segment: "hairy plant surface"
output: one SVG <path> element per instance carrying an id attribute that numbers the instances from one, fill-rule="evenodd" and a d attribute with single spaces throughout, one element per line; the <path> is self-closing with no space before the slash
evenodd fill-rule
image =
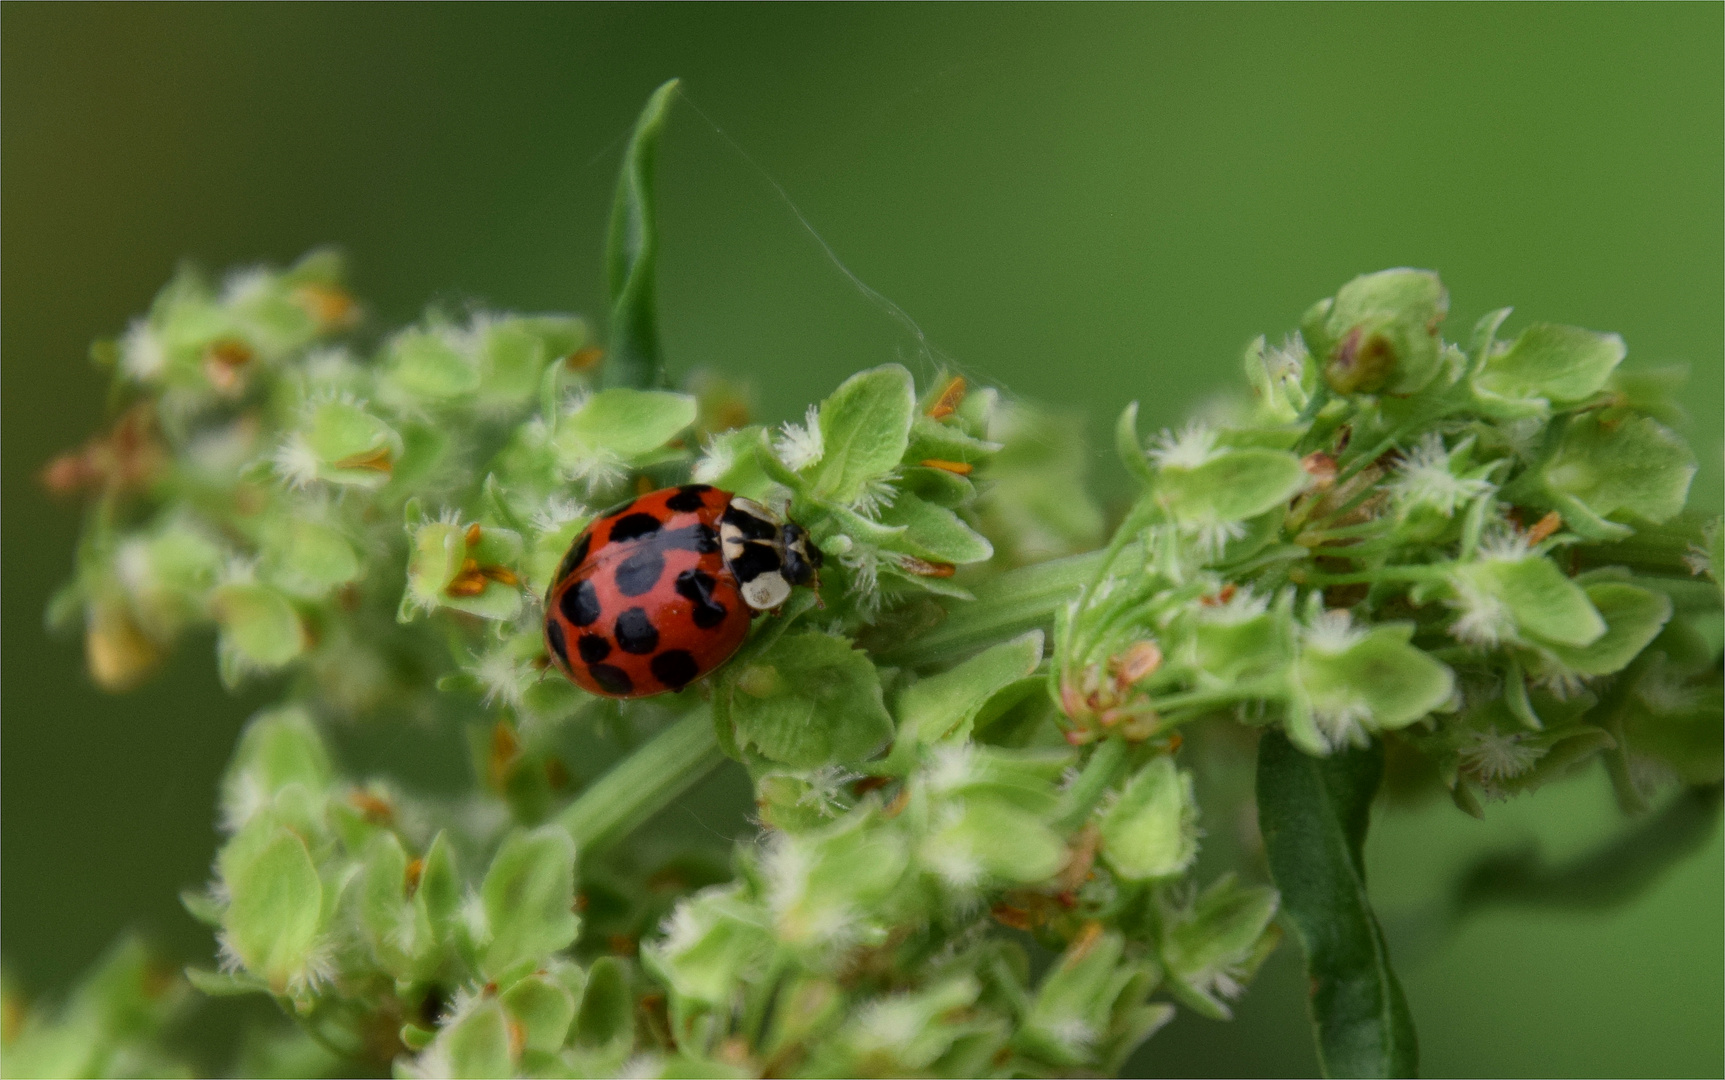
<path id="1" fill-rule="evenodd" d="M 5 1068 L 15 1075 L 123 1075 L 179 1069 L 158 1038 L 197 992 L 269 995 L 294 1024 L 250 1040 L 238 1071 L 289 1074 L 391 1069 L 404 1076 L 1108 1074 L 1181 1008 L 1221 1019 L 1288 928 L 1307 956 L 1319 1057 L 1329 1075 L 1411 1075 L 1418 1066 L 1413 1023 L 1365 891 L 1361 846 L 1387 761 L 1425 772 L 1467 813 L 1600 761 L 1631 812 L 1687 786 L 1634 849 L 1604 848 L 1587 874 L 1483 865 L 1457 896 L 1458 909 L 1510 898 L 1586 903 L 1603 881 L 1631 891 L 1713 820 L 1721 771 L 1720 530 L 1683 515 L 1694 458 L 1671 428 L 1673 382 L 1619 371 L 1626 345 L 1614 335 L 1536 322 L 1505 336 L 1506 308 L 1447 341 L 1445 287 L 1429 271 L 1394 269 L 1348 281 L 1279 345 L 1249 344 L 1238 402 L 1146 441 L 1127 405 L 1116 438 L 1136 492 L 1114 525 L 1086 489 L 1073 432 L 1035 407 L 944 374 L 921 384 L 896 363 L 854 374 L 796 424 L 750 426 L 737 388 L 707 376 L 678 391 L 663 384 L 654 311 L 653 149 L 675 84 L 650 101 L 626 156 L 607 253 L 613 305 L 605 351 L 576 316 L 430 311 L 420 323 L 371 341 L 332 254 L 212 281 L 184 271 L 124 334 L 93 349 L 114 374 L 112 432 L 49 466 L 50 486 L 91 496 L 74 577 L 53 602 L 52 622 L 82 627 L 91 676 L 111 690 L 137 685 L 189 631 L 213 625 L 224 682 L 266 681 L 282 694 L 241 736 L 220 794 L 221 848 L 210 884 L 183 899 L 220 941 L 221 969 L 165 973 L 128 942 L 60 1009 L 7 1014 Z M 599 507 L 691 478 L 785 510 L 826 554 L 820 587 L 759 618 L 738 655 L 687 692 L 619 705 L 545 672 L 542 602 L 566 551 Z M 649 863 L 620 842 L 728 757 L 748 769 L 759 821 L 721 865 L 692 850 Z M 351 724 L 460 726 L 472 736 L 472 785 L 452 796 L 344 769 L 327 732 Z M 1200 809 L 1184 745 L 1204 738 L 1255 765 L 1259 846 L 1236 874 L 1199 877 Z M 600 776 L 567 757 L 573 731 L 634 747 Z"/>

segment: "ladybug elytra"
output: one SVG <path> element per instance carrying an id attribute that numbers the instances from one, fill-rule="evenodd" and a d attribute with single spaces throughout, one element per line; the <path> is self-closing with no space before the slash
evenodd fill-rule
<path id="1" fill-rule="evenodd" d="M 782 606 L 794 586 L 814 582 L 822 557 L 803 529 L 757 503 L 707 485 L 689 484 L 651 492 L 602 513 L 577 537 L 559 567 L 546 598 L 545 642 L 555 666 L 582 688 L 602 696 L 632 699 L 680 689 L 718 667 L 740 647 L 754 614 Z"/>

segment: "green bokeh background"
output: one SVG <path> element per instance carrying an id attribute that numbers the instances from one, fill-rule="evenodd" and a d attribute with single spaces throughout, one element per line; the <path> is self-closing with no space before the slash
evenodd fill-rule
<path id="1" fill-rule="evenodd" d="M 1452 337 L 1490 306 L 1623 333 L 1634 364 L 1688 362 L 1698 506 L 1719 508 L 1725 305 L 1725 9 L 1718 5 L 1308 6 L 0 6 L 0 312 L 3 589 L 3 958 L 29 988 L 63 987 L 119 930 L 140 926 L 188 960 L 208 955 L 208 936 L 177 908 L 175 891 L 207 875 L 215 778 L 253 701 L 220 691 L 205 641 L 183 651 L 155 684 L 122 699 L 92 689 L 77 644 L 44 636 L 42 605 L 69 568 L 78 514 L 44 496 L 33 476 L 51 452 L 81 440 L 98 425 L 105 384 L 83 359 L 89 339 L 121 330 L 184 256 L 210 266 L 289 259 L 322 242 L 346 248 L 377 325 L 410 320 L 430 298 L 519 308 L 600 311 L 599 248 L 620 141 L 649 89 L 680 74 L 696 109 L 679 105 L 662 157 L 661 308 L 670 363 L 749 377 L 763 417 L 789 418 L 856 367 L 920 356 L 916 339 L 849 284 L 773 189 L 781 186 L 858 277 L 905 308 L 934 344 L 980 378 L 1086 413 L 1099 436 L 1125 399 L 1141 399 L 1148 427 L 1169 423 L 1234 379 L 1245 340 L 1290 329 L 1306 305 L 1356 273 L 1400 264 L 1439 268 L 1453 292 Z M 1368 857 L 1432 1075 L 1720 1075 L 1725 1061 L 1719 837 L 1627 908 L 1604 915 L 1496 912 L 1445 935 L 1411 930 L 1452 871 L 1484 847 L 1532 837 L 1558 856 L 1622 827 L 1602 777 L 1594 773 L 1471 821 L 1445 805 L 1383 816 Z M 1133 1063 L 1150 1074 L 1278 1075 L 1314 1070 L 1296 952 L 1284 948 L 1227 1026 L 1184 1016 Z M 1098 437 L 1098 482 L 1121 483 Z"/>

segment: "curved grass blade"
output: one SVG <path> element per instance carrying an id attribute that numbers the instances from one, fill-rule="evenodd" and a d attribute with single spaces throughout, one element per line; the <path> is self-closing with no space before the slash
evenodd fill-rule
<path id="1" fill-rule="evenodd" d="M 611 303 L 608 350 L 601 381 L 605 387 L 653 388 L 663 381 L 656 314 L 655 276 L 657 248 L 654 167 L 659 136 L 680 81 L 673 78 L 657 88 L 647 101 L 635 125 L 621 165 L 609 227 L 606 256 L 607 280 Z"/>
<path id="2" fill-rule="evenodd" d="M 1260 741 L 1257 777 L 1259 817 L 1272 874 L 1282 894 L 1282 906 L 1303 946 L 1311 988 L 1311 1003 L 1320 1062 L 1326 1077 L 1409 1077 L 1417 1075 L 1417 1043 L 1411 1014 L 1390 963 L 1385 938 L 1367 899 L 1362 851 L 1372 802 L 1383 773 L 1383 747 L 1340 750 L 1323 759 L 1298 751 L 1280 732 L 1267 732 Z"/>

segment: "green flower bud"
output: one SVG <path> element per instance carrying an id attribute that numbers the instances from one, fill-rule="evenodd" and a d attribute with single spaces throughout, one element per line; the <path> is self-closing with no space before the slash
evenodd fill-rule
<path id="1" fill-rule="evenodd" d="M 1121 994 L 1136 986 L 1140 996 L 1148 992 L 1137 965 L 1123 962 L 1125 947 L 1122 936 L 1093 922 L 1082 929 L 1040 984 L 1015 1040 L 1034 1055 L 1061 1066 L 1072 1067 L 1088 1061 L 1110 1035 Z"/>
<path id="2" fill-rule="evenodd" d="M 1197 856 L 1197 810 L 1191 774 L 1177 770 L 1171 756 L 1158 756 L 1131 778 L 1113 803 L 1103 811 L 1100 822 L 1103 856 L 1119 877 L 1135 881 L 1176 876 L 1189 868 Z"/>
<path id="3" fill-rule="evenodd" d="M 1159 953 L 1171 988 L 1182 1002 L 1215 1020 L 1232 1017 L 1227 1002 L 1239 996 L 1247 982 L 1277 944 L 1281 935 L 1272 923 L 1280 902 L 1274 889 L 1239 885 L 1231 873 L 1218 879 L 1188 905 L 1163 911 Z"/>
<path id="4" fill-rule="evenodd" d="M 900 831 L 867 811 L 856 811 L 820 831 L 779 838 L 761 867 L 776 937 L 783 943 L 818 957 L 837 946 L 877 943 L 884 938 L 889 906 L 885 902 L 899 886 L 910 859 Z"/>
<path id="5" fill-rule="evenodd" d="M 481 385 L 479 370 L 452 328 L 437 328 L 429 330 L 411 329 L 400 334 L 390 342 L 385 378 L 389 385 L 408 397 L 434 401 L 450 401 L 474 394 Z"/>
<path id="6" fill-rule="evenodd" d="M 327 749 L 309 714 L 302 707 L 291 706 L 260 712 L 247 723 L 222 782 L 222 809 L 229 828 L 237 830 L 290 785 L 299 785 L 306 791 L 320 795 L 327 793 L 334 781 L 334 771 Z"/>
<path id="7" fill-rule="evenodd" d="M 301 428 L 290 433 L 274 454 L 275 470 L 292 486 L 303 487 L 317 481 L 372 490 L 387 484 L 405 448 L 400 435 L 354 400 L 333 399 L 312 406 Z"/>
<path id="8" fill-rule="evenodd" d="M 481 1080 L 515 1075 L 515 1056 L 512 1052 L 509 1023 L 501 1003 L 497 999 L 487 998 L 475 1001 L 464 1011 L 441 1029 L 436 1038 L 417 1061 L 419 1075 Z"/>
<path id="9" fill-rule="evenodd" d="M 666 924 L 664 939 L 643 948 L 643 959 L 649 969 L 662 978 L 672 991 L 686 1001 L 725 1009 L 742 987 L 759 977 L 770 957 L 773 945 L 766 911 L 746 901 L 740 883 L 706 890 L 680 903 Z"/>
<path id="10" fill-rule="evenodd" d="M 1358 277 L 1343 286 L 1334 298 L 1321 301 L 1306 313 L 1300 329 L 1307 346 L 1324 363 L 1324 378 L 1337 394 L 1374 393 L 1405 395 L 1420 392 L 1442 368 L 1442 344 L 1438 328 L 1448 311 L 1448 295 L 1435 272 L 1398 268 Z"/>

